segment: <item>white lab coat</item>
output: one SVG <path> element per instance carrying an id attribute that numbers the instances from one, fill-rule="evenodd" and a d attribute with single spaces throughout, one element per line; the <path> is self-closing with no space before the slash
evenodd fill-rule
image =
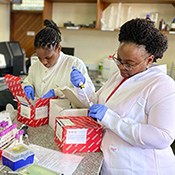
<path id="1" fill-rule="evenodd" d="M 54 89 L 55 95 L 64 98 L 64 96 L 60 90 L 61 87 L 67 86 L 71 88 L 72 87 L 73 89 L 73 86 L 70 80 L 70 74 L 72 70 L 72 66 L 73 66 L 77 67 L 78 71 L 79 69 L 85 77 L 86 79 L 85 87 L 87 88 L 91 88 L 92 91 L 95 91 L 95 88 L 89 76 L 85 65 L 82 60 L 81 60 L 76 57 L 64 54 L 63 52 L 60 52 L 60 54 L 56 64 L 52 67 L 50 68 L 46 68 L 39 60 L 34 63 L 29 69 L 29 72 L 22 85 L 24 86 L 29 85 L 33 87 L 35 91 L 35 96 L 37 97 L 41 97 L 45 94 L 51 89 Z"/>
<path id="2" fill-rule="evenodd" d="M 104 129 L 101 147 L 104 155 L 104 160 L 102 170 L 102 175 L 166 175 L 175 175 L 175 158 L 170 146 L 175 137 L 175 81 L 156 67 L 153 67 L 128 79 L 124 82 L 107 102 L 105 102 L 107 98 L 110 94 L 121 81 L 123 79 L 120 75 L 119 71 L 115 72 L 111 78 L 106 83 L 95 95 L 93 93 L 89 96 L 92 102 L 105 105 L 109 108 L 101 122 Z M 77 90 L 83 102 L 86 102 L 80 90 Z"/>

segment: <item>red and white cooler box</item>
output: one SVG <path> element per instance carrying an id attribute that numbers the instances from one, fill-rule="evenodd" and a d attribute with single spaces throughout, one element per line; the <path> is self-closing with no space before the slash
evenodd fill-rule
<path id="1" fill-rule="evenodd" d="M 6 84 L 7 84 L 9 89 L 18 102 L 18 110 L 17 117 L 18 121 L 19 121 L 33 127 L 37 127 L 43 125 L 48 124 L 49 120 L 49 103 L 50 99 L 57 98 L 57 97 L 48 98 L 42 99 L 41 98 L 34 100 L 36 101 L 28 100 L 28 99 L 22 87 L 21 83 L 21 79 L 22 78 L 7 74 L 5 77 Z"/>
<path id="2" fill-rule="evenodd" d="M 56 117 L 55 122 L 55 130 L 54 135 L 55 137 L 55 141 L 58 146 L 63 153 L 71 153 L 92 152 L 96 152 L 100 151 L 101 142 L 102 138 L 102 126 L 90 117 L 88 116 L 69 116 L 65 117 Z"/>

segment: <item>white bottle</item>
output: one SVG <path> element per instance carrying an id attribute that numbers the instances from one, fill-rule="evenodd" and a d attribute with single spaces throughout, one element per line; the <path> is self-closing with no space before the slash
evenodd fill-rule
<path id="1" fill-rule="evenodd" d="M 111 54 L 108 58 L 104 59 L 103 64 L 102 78 L 107 79 L 116 71 L 118 70 L 118 68 L 114 61 L 113 60 Z"/>

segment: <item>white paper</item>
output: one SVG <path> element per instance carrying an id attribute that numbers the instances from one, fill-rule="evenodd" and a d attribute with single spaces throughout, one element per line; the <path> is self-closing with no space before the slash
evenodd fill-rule
<path id="1" fill-rule="evenodd" d="M 21 102 L 21 108 L 20 115 L 29 119 L 30 119 L 31 109 L 29 105 L 23 104 Z"/>
<path id="2" fill-rule="evenodd" d="M 35 109 L 36 114 L 35 112 L 35 118 L 38 119 L 44 118 L 48 116 L 48 106 L 42 106 L 44 107 L 39 107 Z"/>
<path id="3" fill-rule="evenodd" d="M 57 138 L 61 141 L 62 141 L 62 133 L 63 129 L 62 128 L 62 124 L 58 122 L 60 121 L 58 119 L 57 121 L 56 134 Z"/>
<path id="4" fill-rule="evenodd" d="M 46 148 L 36 145 L 30 144 L 30 146 L 34 152 L 37 159 L 39 160 L 35 162 L 35 163 L 42 166 L 59 173 L 64 173 L 64 175 L 72 175 L 73 173 L 76 169 L 83 158 L 84 157 L 74 155 L 72 154 L 65 154 L 61 153 L 61 152 Z"/>
<path id="5" fill-rule="evenodd" d="M 86 144 L 87 133 L 87 129 L 67 129 L 66 144 Z"/>

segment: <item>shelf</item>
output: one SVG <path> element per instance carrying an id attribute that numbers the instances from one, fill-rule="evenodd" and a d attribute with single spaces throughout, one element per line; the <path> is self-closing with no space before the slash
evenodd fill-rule
<path id="1" fill-rule="evenodd" d="M 59 27 L 59 29 L 72 30 L 94 30 L 108 32 L 119 32 L 120 30 L 119 29 L 111 30 L 103 30 L 95 28 L 89 28 L 81 27 L 78 29 L 69 29 L 65 27 Z M 162 33 L 167 34 L 175 34 L 175 31 L 161 31 Z"/>
<path id="2" fill-rule="evenodd" d="M 175 0 L 141 0 L 143 1 L 137 0 L 101 0 L 103 3 L 120 3 L 118 2 L 125 3 L 175 3 Z M 60 3 L 58 2 L 67 3 L 77 3 L 75 2 L 82 3 L 97 3 L 99 0 L 46 0 L 52 2 L 56 2 Z"/>
<path id="3" fill-rule="evenodd" d="M 48 0 L 46 1 L 52 2 L 65 3 L 97 3 L 97 0 Z"/>
<path id="4" fill-rule="evenodd" d="M 175 0 L 141 0 L 143 1 L 137 0 L 101 0 L 102 2 L 107 3 L 120 3 L 118 2 L 125 3 L 169 3 L 167 4 L 175 3 Z"/>
<path id="5" fill-rule="evenodd" d="M 112 3 L 120 3 L 118 2 L 125 3 L 161 3 L 172 4 L 175 8 L 175 0 L 141 0 L 143 1 L 137 0 L 44 0 L 43 20 L 44 22 L 44 19 L 52 19 L 52 5 L 54 2 L 61 3 L 61 2 L 64 3 L 95 3 L 97 4 L 96 15 L 96 30 L 100 30 L 101 28 L 101 20 L 103 11 Z M 92 30 L 95 30 L 91 28 L 89 28 Z M 86 28 L 85 28 L 86 30 L 88 29 Z"/>

